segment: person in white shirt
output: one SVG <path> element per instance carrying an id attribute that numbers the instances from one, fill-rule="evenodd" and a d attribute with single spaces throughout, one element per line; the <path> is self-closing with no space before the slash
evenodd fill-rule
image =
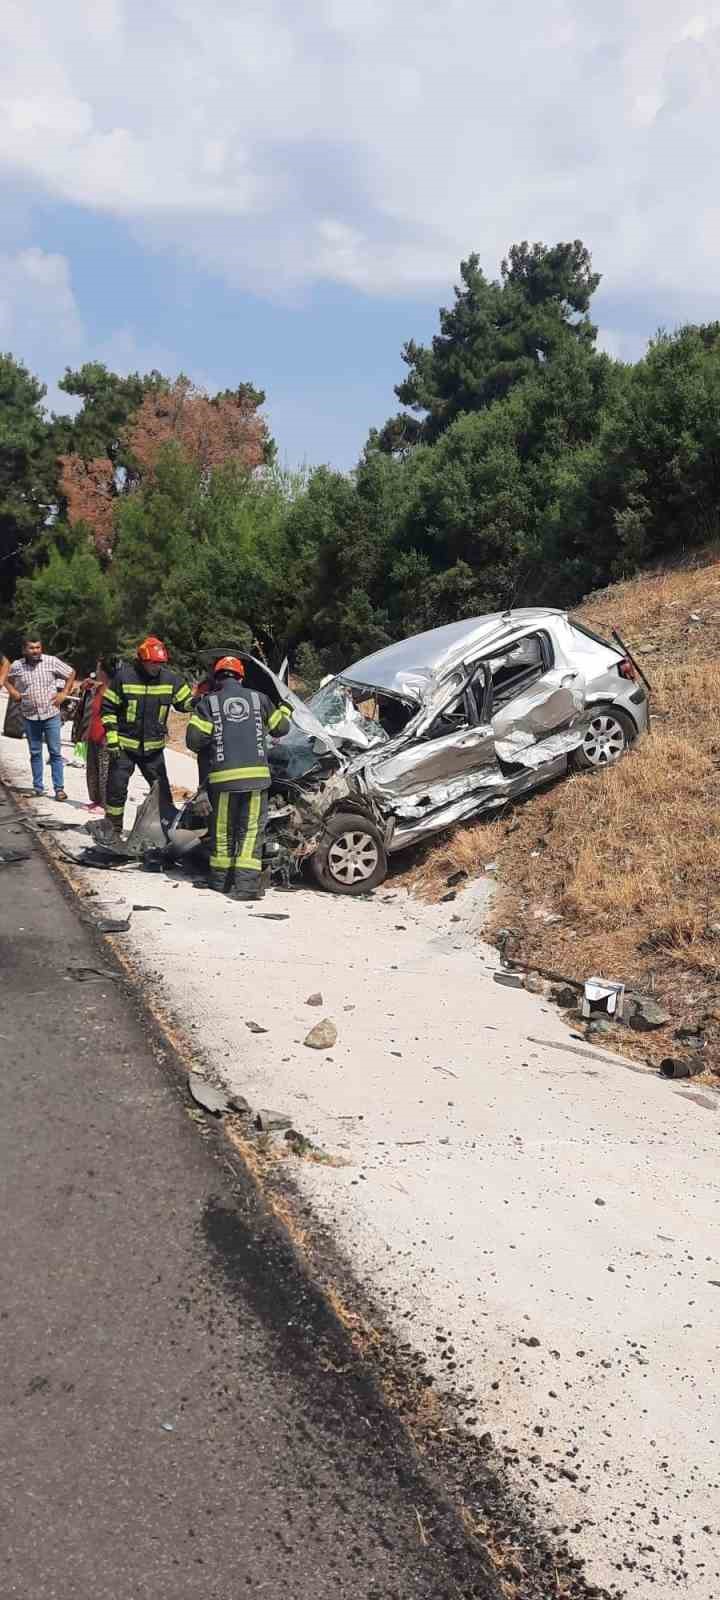
<path id="1" fill-rule="evenodd" d="M 41 641 L 28 638 L 23 642 L 23 656 L 12 662 L 7 674 L 6 685 L 9 697 L 20 704 L 29 747 L 34 791 L 37 796 L 44 793 L 43 744 L 47 745 L 50 757 L 51 772 L 55 797 L 59 802 L 67 799 L 64 787 L 64 767 L 61 749 L 61 724 L 60 707 L 72 691 L 75 681 L 75 673 L 72 667 L 58 658 L 44 653 Z"/>

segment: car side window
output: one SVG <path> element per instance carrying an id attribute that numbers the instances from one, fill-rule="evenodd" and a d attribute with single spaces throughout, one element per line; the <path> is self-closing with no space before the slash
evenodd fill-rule
<path id="1" fill-rule="evenodd" d="M 508 646 L 491 657 L 486 663 L 491 678 L 493 711 L 504 705 L 522 692 L 552 666 L 552 649 L 546 635 L 537 634 L 528 636 Z"/>
<path id="2" fill-rule="evenodd" d="M 435 719 L 428 729 L 425 735 L 426 740 L 434 740 L 475 725 L 476 719 L 474 700 L 466 688 Z"/>

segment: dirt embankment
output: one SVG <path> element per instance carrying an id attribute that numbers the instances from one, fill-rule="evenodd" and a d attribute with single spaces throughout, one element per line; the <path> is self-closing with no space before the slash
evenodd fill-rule
<path id="1" fill-rule="evenodd" d="M 692 566 L 646 575 L 593 596 L 577 612 L 583 621 L 607 637 L 615 626 L 636 654 L 653 686 L 651 735 L 615 769 L 596 775 L 574 775 L 535 797 L 495 824 L 465 828 L 429 850 L 412 875 L 418 892 L 433 899 L 446 891 L 447 879 L 462 868 L 472 875 L 496 861 L 499 887 L 488 931 L 513 930 L 512 954 L 533 967 L 562 973 L 578 981 L 599 973 L 656 997 L 672 1015 L 666 1030 L 638 1038 L 623 1028 L 621 1046 L 654 1061 L 679 1052 L 675 1029 L 693 1023 L 707 1040 L 704 1058 L 710 1073 L 720 1073 L 720 830 L 718 820 L 720 749 L 720 560 L 714 551 Z"/>

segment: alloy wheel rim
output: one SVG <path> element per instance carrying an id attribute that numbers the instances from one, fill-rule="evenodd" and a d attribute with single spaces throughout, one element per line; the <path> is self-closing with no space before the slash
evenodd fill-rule
<path id="1" fill-rule="evenodd" d="M 369 879 L 377 866 L 379 858 L 377 843 L 370 835 L 364 832 L 346 832 L 334 841 L 328 853 L 328 865 L 333 878 L 344 884 L 352 884 Z"/>
<path id="2" fill-rule="evenodd" d="M 627 742 L 625 732 L 617 719 L 606 714 L 602 714 L 593 720 L 583 742 L 583 750 L 588 760 L 595 766 L 612 765 L 623 754 Z"/>

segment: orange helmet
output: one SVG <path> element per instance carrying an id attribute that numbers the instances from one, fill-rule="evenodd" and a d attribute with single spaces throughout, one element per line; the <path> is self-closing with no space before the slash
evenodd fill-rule
<path id="1" fill-rule="evenodd" d="M 137 651 L 137 659 L 151 664 L 162 664 L 168 662 L 168 652 L 163 642 L 155 636 L 149 636 L 139 644 Z"/>
<path id="2" fill-rule="evenodd" d="M 239 678 L 244 678 L 245 672 L 244 666 L 242 662 L 239 658 L 232 656 L 223 656 L 214 663 L 214 672 L 219 673 L 223 671 L 231 673 Z"/>

